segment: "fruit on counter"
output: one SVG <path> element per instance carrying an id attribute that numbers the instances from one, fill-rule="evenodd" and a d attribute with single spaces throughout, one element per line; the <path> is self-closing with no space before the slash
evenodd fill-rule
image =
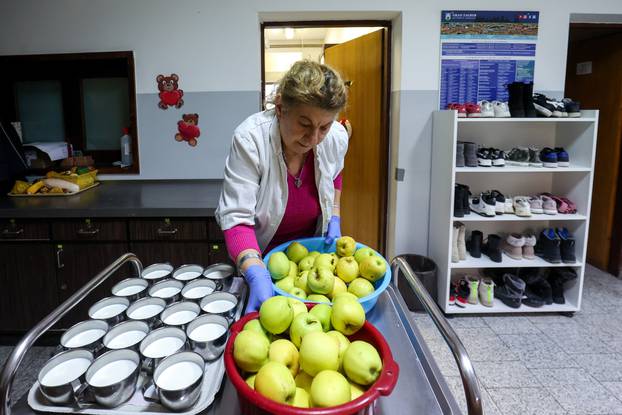
<path id="1" fill-rule="evenodd" d="M 295 318 L 298 314 L 302 313 L 306 313 L 309 311 L 308 310 L 305 304 L 301 301 L 294 298 L 288 297 L 288 300 L 292 308 L 294 317 Z"/>
<path id="2" fill-rule="evenodd" d="M 301 313 L 294 318 L 289 329 L 289 333 L 291 341 L 296 347 L 300 347 L 304 336 L 312 332 L 322 332 L 323 330 L 322 324 L 316 315 L 309 313 Z"/>
<path id="3" fill-rule="evenodd" d="M 271 275 L 273 279 L 279 280 L 286 277 L 289 273 L 290 266 L 290 262 L 288 258 L 285 253 L 281 252 L 277 252 L 270 256 L 268 264 L 268 268 Z"/>
<path id="4" fill-rule="evenodd" d="M 12 194 L 24 194 L 30 186 L 30 183 L 24 181 L 18 180 L 16 180 L 10 192 Z"/>
<path id="5" fill-rule="evenodd" d="M 338 277 L 346 283 L 349 283 L 355 279 L 359 276 L 359 266 L 354 257 L 350 256 L 346 256 L 339 259 L 336 266 L 336 272 Z"/>
<path id="6" fill-rule="evenodd" d="M 386 270 L 386 262 L 381 258 L 377 256 L 365 258 L 360 264 L 360 274 L 365 278 L 373 282 L 377 281 L 379 279 L 385 274 Z"/>
<path id="7" fill-rule="evenodd" d="M 297 263 L 307 256 L 309 252 L 305 246 L 298 242 L 293 242 L 287 247 L 286 254 L 290 261 Z"/>
<path id="8" fill-rule="evenodd" d="M 303 300 L 306 299 L 306 292 L 300 288 L 296 287 L 294 287 L 289 290 L 289 293 L 294 296 Z"/>
<path id="9" fill-rule="evenodd" d="M 51 188 L 54 187 L 59 187 L 73 193 L 77 192 L 81 189 L 79 185 L 62 179 L 56 178 L 48 178 L 43 180 L 44 185 Z"/>
<path id="10" fill-rule="evenodd" d="M 254 383 L 256 375 L 257 374 L 253 374 L 246 379 L 246 383 L 253 389 L 254 389 Z"/>
<path id="11" fill-rule="evenodd" d="M 310 398 L 309 394 L 305 389 L 298 387 L 296 389 L 296 394 L 293 401 L 292 406 L 304 408 L 309 408 L 310 406 Z"/>
<path id="12" fill-rule="evenodd" d="M 382 361 L 377 351 L 372 345 L 365 341 L 357 340 L 350 344 L 343 357 L 343 367 L 344 371 L 350 380 L 362 385 L 370 385 L 378 378 L 382 370 Z"/>
<path id="13" fill-rule="evenodd" d="M 289 369 L 280 362 L 270 361 L 260 368 L 256 376 L 254 384 L 255 390 L 264 396 L 277 402 L 291 404 L 293 403 L 296 392 L 296 385 L 293 377 Z"/>
<path id="14" fill-rule="evenodd" d="M 263 335 L 267 338 L 266 339 L 270 340 L 270 336 L 268 332 L 263 327 L 258 320 L 255 319 L 248 322 L 244 325 L 243 330 L 249 330 L 254 331 Z"/>
<path id="15" fill-rule="evenodd" d="M 330 303 L 330 299 L 326 296 L 319 294 L 310 294 L 307 298 L 308 301 L 323 302 Z"/>
<path id="16" fill-rule="evenodd" d="M 354 254 L 354 258 L 359 264 L 363 261 L 362 260 L 368 257 L 372 257 L 377 255 L 375 253 L 372 248 L 367 247 L 364 247 L 357 249 Z"/>
<path id="17" fill-rule="evenodd" d="M 310 393 L 311 386 L 313 378 L 313 377 L 309 375 L 305 372 L 301 371 L 296 375 L 295 380 L 296 386 L 303 389 L 308 393 Z"/>
<path id="18" fill-rule="evenodd" d="M 327 296 L 332 299 L 336 297 L 338 294 L 342 293 L 346 293 L 348 288 L 345 282 L 340 278 L 335 278 L 334 284 L 333 291 L 329 294 Z"/>
<path id="19" fill-rule="evenodd" d="M 43 181 L 41 180 L 36 182 L 27 188 L 26 192 L 31 195 L 34 194 L 41 189 L 44 185 Z"/>
<path id="20" fill-rule="evenodd" d="M 350 344 L 350 340 L 337 330 L 332 330 L 327 332 L 327 334 L 331 336 L 337 340 L 339 344 L 339 355 L 340 369 L 341 371 L 343 356 Z"/>
<path id="21" fill-rule="evenodd" d="M 318 304 L 312 308 L 309 313 L 315 316 L 320 321 L 323 331 L 326 332 L 330 331 L 332 327 L 331 322 L 332 307 L 328 304 Z"/>
<path id="22" fill-rule="evenodd" d="M 348 292 L 349 292 L 355 295 L 359 298 L 361 298 L 371 294 L 374 292 L 374 287 L 371 282 L 364 278 L 358 277 L 349 284 L 348 288 Z"/>
<path id="23" fill-rule="evenodd" d="M 338 370 L 339 366 L 339 346 L 337 341 L 332 337 L 322 331 L 307 333 L 302 339 L 300 347 L 300 365 L 301 369 L 311 376 L 315 376 L 323 370 Z"/>
<path id="24" fill-rule="evenodd" d="M 332 292 L 335 277 L 330 269 L 323 267 L 314 267 L 308 272 L 307 283 L 308 288 L 314 293 L 321 294 L 327 294 Z"/>
<path id="25" fill-rule="evenodd" d="M 278 334 L 282 333 L 288 329 L 293 319 L 293 310 L 287 298 L 282 296 L 274 296 L 263 302 L 260 308 L 260 322 L 267 331 L 273 334 Z"/>
<path id="26" fill-rule="evenodd" d="M 234 359 L 238 367 L 247 372 L 257 372 L 264 364 L 268 362 L 268 355 L 270 343 L 266 337 L 255 331 L 251 330 L 242 330 L 237 336 L 234 343 Z"/>
<path id="27" fill-rule="evenodd" d="M 340 405 L 351 401 L 351 387 L 348 381 L 342 374 L 335 370 L 323 370 L 314 377 L 311 388 L 311 399 L 316 407 L 328 407 Z"/>
<path id="28" fill-rule="evenodd" d="M 283 291 L 288 292 L 294 287 L 294 282 L 296 277 L 293 277 L 289 275 L 288 276 L 276 282 L 276 286 L 283 290 Z"/>
<path id="29" fill-rule="evenodd" d="M 325 254 L 320 254 L 315 260 L 314 267 L 319 269 L 320 268 L 326 268 L 330 270 L 332 272 L 334 272 L 337 260 L 336 260 L 334 256 L 328 253 L 323 253 Z"/>
<path id="30" fill-rule="evenodd" d="M 356 249 L 356 241 L 352 237 L 348 236 L 343 236 L 338 238 L 336 242 L 336 254 L 340 257 L 346 257 L 351 256 L 355 253 Z"/>
<path id="31" fill-rule="evenodd" d="M 331 322 L 333 327 L 345 335 L 351 335 L 358 331 L 363 325 L 365 321 L 365 312 L 362 306 L 359 302 L 357 297 L 353 296 L 355 299 L 346 296 L 346 294 L 340 294 L 334 299 L 331 317 Z"/>
<path id="32" fill-rule="evenodd" d="M 307 271 L 311 269 L 314 266 L 315 260 L 317 256 L 308 255 L 299 262 L 298 265 L 299 271 Z"/>
<path id="33" fill-rule="evenodd" d="M 281 363 L 288 368 L 294 377 L 299 372 L 299 353 L 297 347 L 290 341 L 286 339 L 277 339 L 270 344 L 269 351 L 269 360 Z"/>

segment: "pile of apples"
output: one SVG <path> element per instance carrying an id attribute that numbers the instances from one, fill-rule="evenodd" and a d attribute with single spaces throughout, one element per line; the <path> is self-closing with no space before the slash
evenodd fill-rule
<path id="1" fill-rule="evenodd" d="M 336 242 L 336 252 L 330 253 L 309 252 L 305 246 L 298 242 L 291 243 L 284 252 L 276 252 L 271 255 L 268 262 L 268 269 L 275 284 L 284 291 L 303 300 L 329 303 L 338 293 L 349 292 L 360 298 L 364 297 L 373 293 L 375 289 L 373 283 L 383 277 L 386 271 L 386 262 L 381 256 L 377 255 L 373 249 L 366 247 L 356 249 L 356 242 L 351 236 L 342 236 Z"/>
<path id="2" fill-rule="evenodd" d="M 333 305 L 318 304 L 309 310 L 305 304 L 291 297 L 275 296 L 265 301 L 260 308 L 259 318 L 247 322 L 234 340 L 233 353 L 234 360 L 248 386 L 264 396 L 277 402 L 303 408 L 319 407 L 326 408 L 346 403 L 362 395 L 370 384 L 375 383 L 382 370 L 383 364 L 377 349 L 368 342 L 357 340 L 352 342 L 346 337 L 357 332 L 365 324 L 365 313 L 356 296 L 348 293 L 341 293 L 334 298 Z"/>

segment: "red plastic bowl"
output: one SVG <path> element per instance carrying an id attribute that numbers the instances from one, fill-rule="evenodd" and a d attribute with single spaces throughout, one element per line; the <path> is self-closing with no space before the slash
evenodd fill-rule
<path id="1" fill-rule="evenodd" d="M 363 327 L 355 334 L 347 337 L 352 341 L 357 340 L 364 340 L 375 346 L 378 351 L 383 362 L 383 368 L 379 377 L 362 396 L 345 404 L 328 408 L 300 408 L 278 403 L 265 397 L 249 387 L 241 376 L 236 366 L 233 356 L 233 345 L 237 335 L 248 321 L 258 318 L 259 312 L 253 312 L 245 316 L 231 326 L 231 334 L 228 340 L 224 354 L 224 361 L 227 374 L 237 391 L 241 413 L 245 415 L 263 415 L 267 414 L 290 415 L 345 415 L 356 414 L 370 406 L 381 396 L 388 396 L 393 390 L 397 382 L 399 373 L 399 366 L 393 359 L 390 348 L 383 336 L 372 324 L 366 321 Z M 312 308 L 316 304 L 306 304 L 308 308 Z"/>

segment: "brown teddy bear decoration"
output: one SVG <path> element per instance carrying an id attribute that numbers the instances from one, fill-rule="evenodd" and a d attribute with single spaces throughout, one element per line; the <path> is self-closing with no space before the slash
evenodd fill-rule
<path id="1" fill-rule="evenodd" d="M 178 84 L 179 76 L 173 73 L 169 76 L 165 76 L 161 74 L 157 76 L 156 80 L 158 84 L 160 103 L 157 105 L 162 109 L 166 110 L 169 106 L 173 106 L 179 109 L 184 103 L 183 98 L 183 90 L 178 89 Z"/>
<path id="2" fill-rule="evenodd" d="M 197 144 L 197 139 L 200 135 L 200 130 L 198 124 L 199 115 L 195 113 L 193 114 L 183 114 L 182 119 L 178 121 L 178 132 L 175 136 L 175 140 L 180 142 L 183 141 L 187 141 L 190 146 L 195 147 Z"/>

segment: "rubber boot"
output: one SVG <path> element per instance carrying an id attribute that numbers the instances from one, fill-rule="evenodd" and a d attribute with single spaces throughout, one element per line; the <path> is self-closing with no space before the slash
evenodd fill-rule
<path id="1" fill-rule="evenodd" d="M 510 111 L 512 117 L 525 117 L 524 100 L 524 84 L 521 82 L 514 82 L 507 85 L 509 96 L 509 103 L 508 103 Z"/>
<path id="2" fill-rule="evenodd" d="M 525 115 L 525 117 L 533 118 L 538 117 L 534 106 L 533 97 L 533 82 L 529 82 L 524 84 L 523 91 L 523 104 Z"/>

